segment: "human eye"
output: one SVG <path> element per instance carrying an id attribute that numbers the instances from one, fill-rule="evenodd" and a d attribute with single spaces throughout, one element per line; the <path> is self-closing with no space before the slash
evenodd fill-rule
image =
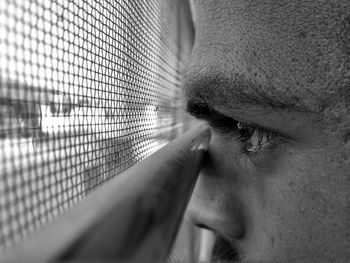
<path id="1" fill-rule="evenodd" d="M 209 122 L 210 126 L 216 131 L 224 136 L 224 137 L 229 139 L 229 140 L 237 142 L 240 146 L 243 154 L 245 154 L 250 157 L 254 157 L 258 154 L 262 152 L 266 152 L 271 151 L 284 141 L 283 136 L 278 133 L 274 131 L 251 124 L 234 120 L 233 118 L 221 119 L 214 122 L 213 121 Z"/>
<path id="2" fill-rule="evenodd" d="M 243 148 L 244 153 L 248 155 L 254 155 L 260 152 L 268 151 L 273 149 L 273 147 L 276 147 L 278 143 L 280 143 L 282 138 L 278 133 L 267 129 L 240 122 L 237 122 L 236 127 L 232 130 L 233 135 L 233 139 L 241 143 Z"/>
<path id="3" fill-rule="evenodd" d="M 212 128 L 216 132 L 220 134 L 228 140 L 238 142 L 242 150 L 242 154 L 252 157 L 257 155 L 262 152 L 271 152 L 286 140 L 286 138 L 277 132 L 267 128 L 265 128 L 246 122 L 239 121 L 233 118 L 216 111 L 205 104 L 195 103 L 190 102 L 187 106 L 187 111 L 196 118 L 205 120 Z"/>

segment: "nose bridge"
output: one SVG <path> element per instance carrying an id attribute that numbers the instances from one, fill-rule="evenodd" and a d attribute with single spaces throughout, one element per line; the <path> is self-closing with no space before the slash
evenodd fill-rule
<path id="1" fill-rule="evenodd" d="M 219 234 L 225 235 L 229 235 L 229 238 L 236 238 L 242 234 L 244 221 L 243 206 L 240 198 L 241 188 L 243 183 L 237 161 L 237 154 L 238 149 L 232 149 L 225 151 L 220 142 L 216 141 L 214 137 L 207 155 L 204 160 L 204 163 L 190 202 L 187 217 L 196 225 L 203 226 L 213 230 Z"/>

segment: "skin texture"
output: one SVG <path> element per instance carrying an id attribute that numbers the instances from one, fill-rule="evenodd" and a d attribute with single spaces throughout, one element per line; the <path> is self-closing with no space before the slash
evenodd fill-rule
<path id="1" fill-rule="evenodd" d="M 194 20 L 196 36 L 185 85 L 188 101 L 205 104 L 219 113 L 244 123 L 276 132 L 273 147 L 250 154 L 245 153 L 246 143 L 242 143 L 229 134 L 224 134 L 214 127 L 208 154 L 190 204 L 188 216 L 193 223 L 210 229 L 229 242 L 239 253 L 244 262 L 350 262 L 350 136 L 350 5 L 349 1 L 328 1 L 218 0 L 198 0 L 193 3 Z M 204 117 L 192 111 L 193 115 L 212 123 L 211 117 Z M 254 143 L 254 136 L 247 143 Z"/>

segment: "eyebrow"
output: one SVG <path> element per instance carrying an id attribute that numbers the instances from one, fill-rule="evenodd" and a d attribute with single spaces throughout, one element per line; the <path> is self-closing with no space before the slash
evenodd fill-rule
<path id="1" fill-rule="evenodd" d="M 198 72 L 189 74 L 186 78 L 184 86 L 187 100 L 187 111 L 196 117 L 203 118 L 205 114 L 215 106 L 224 107 L 230 109 L 241 109 L 250 106 L 257 106 L 263 108 L 281 109 L 302 112 L 313 112 L 302 104 L 297 96 L 289 91 L 282 92 L 271 86 L 267 87 L 253 82 L 240 74 L 236 74 L 232 77 L 227 77 L 217 72 L 209 72 Z"/>

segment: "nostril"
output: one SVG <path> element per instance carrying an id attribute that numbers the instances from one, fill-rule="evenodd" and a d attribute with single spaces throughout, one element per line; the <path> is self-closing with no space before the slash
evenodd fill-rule
<path id="1" fill-rule="evenodd" d="M 200 223 L 196 223 L 195 226 L 199 228 L 205 229 L 213 231 L 211 228 L 206 225 Z"/>

